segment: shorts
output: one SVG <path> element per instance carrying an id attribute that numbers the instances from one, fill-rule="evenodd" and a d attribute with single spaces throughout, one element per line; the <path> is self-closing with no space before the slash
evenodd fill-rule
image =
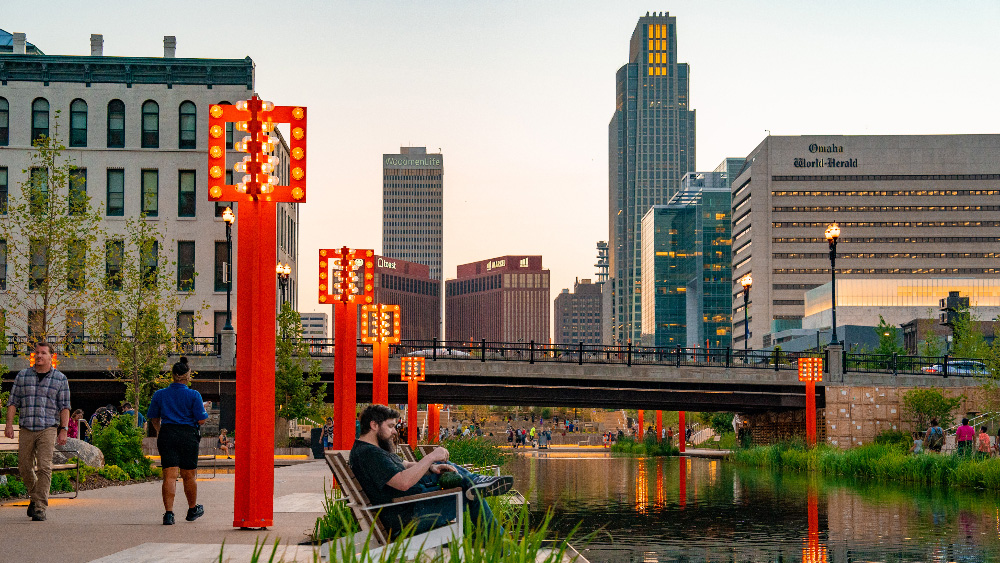
<path id="1" fill-rule="evenodd" d="M 157 446 L 161 459 L 161 468 L 177 467 L 184 470 L 193 470 L 197 468 L 200 442 L 200 429 L 194 426 L 173 424 L 162 424 L 157 437 Z"/>

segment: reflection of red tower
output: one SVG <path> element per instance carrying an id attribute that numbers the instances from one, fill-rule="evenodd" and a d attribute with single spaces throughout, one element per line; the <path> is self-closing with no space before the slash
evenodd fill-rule
<path id="1" fill-rule="evenodd" d="M 825 545 L 821 544 L 819 540 L 818 519 L 818 496 L 814 486 L 810 485 L 807 492 L 807 501 L 808 533 L 802 553 L 803 553 L 802 559 L 803 563 L 826 563 L 827 559 L 827 549 Z"/>

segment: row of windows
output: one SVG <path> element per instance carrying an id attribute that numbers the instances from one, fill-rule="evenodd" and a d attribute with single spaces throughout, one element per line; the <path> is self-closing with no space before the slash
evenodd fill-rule
<path id="1" fill-rule="evenodd" d="M 984 242 L 989 243 L 1000 242 L 1000 237 L 842 237 L 838 240 L 842 243 L 967 243 L 980 243 Z M 772 243 L 827 243 L 825 237 L 772 237 Z"/>
<path id="2" fill-rule="evenodd" d="M 385 289 L 394 290 L 423 295 L 428 295 L 439 296 L 439 283 L 432 281 L 417 280 L 400 276 L 382 273 L 384 274 L 379 274 L 379 286 Z"/>
<path id="3" fill-rule="evenodd" d="M 1000 180 L 1000 174 L 961 174 L 939 175 L 917 175 L 892 174 L 888 175 L 772 175 L 772 181 L 887 181 L 910 180 Z"/>
<path id="4" fill-rule="evenodd" d="M 840 227 L 856 227 L 860 228 L 869 227 L 879 228 L 890 227 L 1000 227 L 1000 221 L 901 221 L 871 222 L 839 222 Z M 772 222 L 772 228 L 826 228 L 830 222 L 810 221 L 808 222 Z"/>
<path id="5" fill-rule="evenodd" d="M 836 273 L 841 274 L 995 274 L 1000 273 L 1000 269 L 996 268 L 837 268 Z M 826 268 L 777 268 L 772 270 L 774 274 L 830 274 L 830 270 Z"/>
<path id="6" fill-rule="evenodd" d="M 813 283 L 792 283 L 790 284 L 772 284 L 772 290 L 811 290 L 823 284 Z"/>
<path id="7" fill-rule="evenodd" d="M 76 341 L 83 338 L 85 331 L 85 325 L 86 311 L 69 309 L 66 314 L 66 338 L 70 341 Z M 40 309 L 30 309 L 27 316 L 27 333 L 29 338 L 34 335 L 43 333 L 45 324 L 45 311 Z M 195 315 L 194 311 L 179 311 L 176 316 L 176 320 L 179 337 L 192 336 L 194 332 Z M 105 337 L 111 337 L 122 332 L 123 319 L 120 313 L 109 314 L 104 320 Z M 215 334 L 219 334 L 225 321 L 227 313 L 223 311 L 215 311 L 216 329 Z M 178 344 L 183 348 L 186 344 L 180 341 Z M 4 318 L 0 314 L 0 319 Z"/>
<path id="8" fill-rule="evenodd" d="M 125 103 L 115 98 L 108 103 L 106 134 L 108 148 L 125 148 Z M 196 149 L 197 121 L 197 109 L 192 101 L 184 101 L 179 105 L 178 128 L 178 149 Z M 75 99 L 70 104 L 70 124 L 69 147 L 88 147 L 88 105 L 83 99 Z M 146 100 L 141 107 L 141 135 L 140 148 L 159 148 L 159 104 L 152 100 Z M 30 125 L 32 143 L 40 137 L 50 137 L 50 104 L 46 99 L 40 97 L 32 101 Z M 9 102 L 0 96 L 0 146 L 8 146 L 10 135 Z M 227 130 L 227 140 L 231 146 L 231 126 Z"/>
<path id="9" fill-rule="evenodd" d="M 969 189 L 955 190 L 931 189 L 933 190 L 831 190 L 827 191 L 813 190 L 783 191 L 777 190 L 772 192 L 772 196 L 839 197 L 862 197 L 907 196 L 911 197 L 918 196 L 991 196 L 1000 195 L 1000 190 L 973 190 Z"/>
<path id="10" fill-rule="evenodd" d="M 804 300 L 800 299 L 790 299 L 788 300 L 774 300 L 771 302 L 775 305 L 780 305 L 791 306 L 804 305 Z"/>
<path id="11" fill-rule="evenodd" d="M 912 206 L 775 206 L 771 208 L 774 213 L 785 212 L 822 212 L 826 213 L 849 212 L 917 212 L 952 211 L 1000 211 L 1000 206 L 992 205 L 968 205 L 938 206 L 932 205 L 926 206 L 914 205 Z"/>
<path id="12" fill-rule="evenodd" d="M 953 252 L 931 253 L 856 253 L 844 253 L 838 254 L 838 258 L 857 259 L 890 259 L 913 258 L 994 258 L 1000 257 L 1000 253 L 969 253 Z M 825 259 L 829 257 L 829 253 L 825 252 L 817 253 L 772 253 L 773 259 Z"/>
<path id="13" fill-rule="evenodd" d="M 125 169 L 106 169 L 106 197 L 105 212 L 107 216 L 124 216 L 125 200 Z M 150 217 L 157 217 L 159 213 L 159 171 L 155 169 L 141 169 L 139 175 L 141 212 Z M 196 217 L 196 170 L 178 170 L 178 217 Z M 88 171 L 84 167 L 71 171 L 69 181 L 68 215 L 82 214 L 86 209 L 88 181 Z M 43 198 L 37 202 L 33 201 L 32 205 L 46 205 L 48 190 L 48 168 L 31 168 L 30 173 L 31 184 L 39 188 Z M 0 168 L 0 214 L 7 214 L 9 189 L 7 168 Z M 221 216 L 221 211 L 217 210 L 217 216 Z"/>

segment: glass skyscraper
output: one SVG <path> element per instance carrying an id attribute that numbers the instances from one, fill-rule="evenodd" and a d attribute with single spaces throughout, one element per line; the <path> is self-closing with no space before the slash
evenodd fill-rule
<path id="1" fill-rule="evenodd" d="M 443 155 L 439 153 L 428 154 L 425 147 L 401 147 L 400 154 L 383 154 L 383 211 L 382 256 L 427 265 L 430 269 L 430 279 L 442 280 L 443 218 Z"/>
<path id="2" fill-rule="evenodd" d="M 609 126 L 609 281 L 604 291 L 611 291 L 612 306 L 607 328 L 613 343 L 639 342 L 641 331 L 643 293 L 642 282 L 642 218 L 652 206 L 666 204 L 678 190 L 685 174 L 695 169 L 695 112 L 689 109 L 688 64 L 677 63 L 675 18 L 663 13 L 650 15 L 639 19 L 630 41 L 629 62 L 619 69 L 616 76 L 616 107 Z"/>
<path id="3" fill-rule="evenodd" d="M 728 174 L 723 172 L 690 173 L 683 178 L 681 191 L 675 194 L 667 205 L 652 206 L 642 220 L 642 283 L 645 290 L 642 295 L 642 344 L 647 346 L 726 347 L 731 344 L 731 197 Z"/>

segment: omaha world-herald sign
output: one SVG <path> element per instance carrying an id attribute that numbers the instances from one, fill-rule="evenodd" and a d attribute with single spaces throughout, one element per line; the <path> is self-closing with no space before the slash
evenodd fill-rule
<path id="1" fill-rule="evenodd" d="M 858 158 L 841 159 L 834 157 L 827 157 L 823 158 L 809 156 L 811 157 L 796 157 L 793 161 L 793 166 L 797 168 L 858 168 Z M 811 143 L 807 148 L 808 152 L 812 154 L 821 153 L 844 153 L 844 147 L 836 144 L 822 145 L 815 143 Z"/>

